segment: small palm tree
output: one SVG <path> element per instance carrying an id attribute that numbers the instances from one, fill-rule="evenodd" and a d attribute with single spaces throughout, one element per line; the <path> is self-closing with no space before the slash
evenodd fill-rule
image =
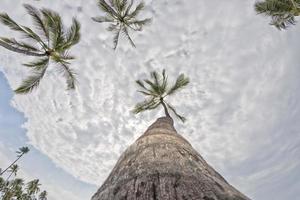
<path id="1" fill-rule="evenodd" d="M 40 190 L 40 188 L 39 188 L 41 184 L 39 183 L 39 179 L 36 179 L 34 180 L 27 183 L 26 191 L 27 189 L 27 194 L 31 196 L 32 195 L 33 195 L 37 194 Z"/>
<path id="2" fill-rule="evenodd" d="M 116 49 L 117 47 L 120 35 L 122 32 L 126 36 L 132 46 L 135 47 L 135 45 L 129 34 L 129 29 L 136 31 L 141 31 L 143 27 L 151 22 L 151 18 L 147 18 L 142 20 L 137 19 L 138 15 L 144 7 L 144 3 L 140 2 L 133 10 L 132 8 L 134 3 L 133 0 L 130 1 L 126 0 L 109 0 L 109 3 L 106 2 L 106 0 L 98 0 L 98 6 L 105 14 L 105 16 L 92 17 L 95 22 L 103 23 L 101 22 L 108 22 L 112 24 L 108 27 L 108 31 L 114 32 L 114 40 L 113 38 L 114 47 L 112 48 Z"/>
<path id="3" fill-rule="evenodd" d="M 18 41 L 12 38 L 0 37 L 0 46 L 12 51 L 31 56 L 37 57 L 36 60 L 23 65 L 32 69 L 32 74 L 28 78 L 24 80 L 20 87 L 15 90 L 16 93 L 28 93 L 38 86 L 46 71 L 51 60 L 59 66 L 60 66 L 60 70 L 67 80 L 67 85 L 68 89 L 75 89 L 75 73 L 69 68 L 70 60 L 74 59 L 74 57 L 70 56 L 68 52 L 72 46 L 78 43 L 80 39 L 80 23 L 74 18 L 71 26 L 68 30 L 63 26 L 61 18 L 56 12 L 46 9 L 39 10 L 27 4 L 23 5 L 30 16 L 32 16 L 35 26 L 38 31 L 38 34 L 28 27 L 18 24 L 5 13 L 0 13 L 0 22 L 13 30 L 21 33 L 25 38 L 29 39 L 31 43 L 23 42 Z"/>
<path id="4" fill-rule="evenodd" d="M 151 75 L 152 81 L 147 79 L 143 80 L 145 81 L 137 80 L 136 82 L 141 89 L 141 90 L 137 91 L 143 94 L 148 98 L 146 100 L 136 105 L 133 111 L 135 114 L 148 110 L 156 109 L 159 105 L 163 106 L 166 117 L 170 117 L 170 115 L 168 109 L 170 109 L 175 115 L 178 118 L 183 122 L 186 120 L 184 117 L 178 114 L 173 106 L 169 103 L 165 101 L 166 97 L 175 93 L 180 89 L 184 87 L 189 83 L 189 79 L 182 74 L 178 77 L 174 85 L 168 88 L 167 77 L 165 73 L 165 70 L 162 71 L 162 76 L 161 76 L 156 72 L 151 72 Z"/>
<path id="5" fill-rule="evenodd" d="M 262 2 L 256 2 L 255 5 L 255 9 L 258 14 L 264 14 L 271 17 L 271 21 L 270 24 L 273 25 L 280 30 L 285 29 L 291 25 L 295 25 L 296 22 L 295 17 L 300 15 L 300 0 L 266 0 Z"/>
<path id="6" fill-rule="evenodd" d="M 15 165 L 12 165 L 8 171 L 10 172 L 9 176 L 7 178 L 7 182 L 13 174 L 15 177 L 17 174 L 17 170 L 18 172 L 19 168 L 17 164 L 13 164 Z"/>
<path id="7" fill-rule="evenodd" d="M 38 200 L 47 200 L 47 193 L 48 192 L 44 191 L 40 193 L 39 196 Z"/>
<path id="8" fill-rule="evenodd" d="M 11 169 L 11 168 L 22 156 L 30 151 L 31 150 L 27 147 L 22 147 L 18 149 L 20 150 L 16 152 L 17 154 L 17 159 L 6 168 L 5 170 L 1 171 L 0 175 L 3 175 L 7 170 Z"/>

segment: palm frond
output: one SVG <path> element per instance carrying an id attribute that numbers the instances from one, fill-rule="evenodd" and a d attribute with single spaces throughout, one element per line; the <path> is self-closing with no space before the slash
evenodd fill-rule
<path id="1" fill-rule="evenodd" d="M 153 21 L 152 20 L 151 18 L 147 18 L 143 20 L 137 20 L 129 21 L 128 24 L 129 25 L 135 30 L 140 31 L 142 30 L 144 26 L 149 24 Z"/>
<path id="2" fill-rule="evenodd" d="M 38 71 L 36 70 L 33 71 L 33 75 L 31 75 L 26 79 L 22 82 L 21 86 L 16 89 L 15 92 L 18 94 L 25 94 L 30 92 L 38 86 L 46 71 L 47 67 L 47 64 L 45 67 Z"/>
<path id="3" fill-rule="evenodd" d="M 105 0 L 98 0 L 98 7 L 107 14 L 114 18 L 119 18 L 120 16 L 111 6 L 107 4 Z"/>
<path id="4" fill-rule="evenodd" d="M 167 105 L 169 109 L 170 107 L 170 110 L 174 113 L 177 118 L 178 118 L 183 122 L 187 121 L 186 120 L 186 118 L 178 114 L 174 107 L 170 104 L 165 102 Z"/>
<path id="5" fill-rule="evenodd" d="M 55 49 L 59 47 L 59 45 L 65 42 L 64 37 L 64 31 L 62 26 L 62 22 L 61 18 L 58 13 L 55 12 L 51 10 L 46 9 L 42 9 L 41 11 L 44 17 L 45 22 L 49 28 L 49 37 L 51 41 L 51 45 L 53 49 Z"/>
<path id="6" fill-rule="evenodd" d="M 145 6 L 144 2 L 140 2 L 134 10 L 129 14 L 128 13 L 128 17 L 129 19 L 137 17 L 138 14 L 143 10 Z"/>
<path id="7" fill-rule="evenodd" d="M 44 44 L 41 38 L 29 28 L 25 26 L 22 26 L 18 24 L 13 20 L 5 13 L 0 13 L 0 22 L 5 25 L 9 27 L 10 29 L 21 32 L 22 34 L 28 38 L 30 38 L 44 45 Z"/>
<path id="8" fill-rule="evenodd" d="M 101 23 L 106 22 L 114 22 L 114 19 L 110 16 L 98 16 L 96 17 L 92 17 L 92 19 L 93 21 Z"/>
<path id="9" fill-rule="evenodd" d="M 118 0 L 118 4 L 117 5 L 118 11 L 122 13 L 123 12 L 125 11 L 126 7 L 126 6 L 128 3 L 128 1 L 126 0 Z"/>
<path id="10" fill-rule="evenodd" d="M 149 92 L 150 92 L 152 91 L 148 89 L 141 80 L 137 80 L 136 82 L 138 85 L 139 86 L 143 89 Z"/>
<path id="11" fill-rule="evenodd" d="M 41 17 L 40 13 L 37 9 L 32 6 L 28 4 L 24 4 L 24 6 L 28 13 L 29 14 L 31 15 L 36 26 L 36 28 L 42 31 L 46 39 L 49 40 L 49 31 L 47 25 L 48 24 L 45 24 Z"/>
<path id="12" fill-rule="evenodd" d="M 169 90 L 167 93 L 169 95 L 173 94 L 174 93 L 179 89 L 183 88 L 185 86 L 189 83 L 189 78 L 185 77 L 184 74 L 181 74 L 177 79 L 175 83 Z"/>
<path id="13" fill-rule="evenodd" d="M 75 72 L 71 69 L 69 67 L 65 62 L 59 62 L 59 63 L 61 66 L 61 70 L 60 70 L 66 79 L 67 87 L 69 89 L 75 89 L 75 84 L 76 80 L 75 76 L 76 76 Z"/>
<path id="14" fill-rule="evenodd" d="M 129 41 L 131 45 L 135 48 L 136 48 L 136 47 L 128 32 L 128 29 L 125 27 L 123 27 L 122 30 L 126 37 Z"/>
<path id="15" fill-rule="evenodd" d="M 79 22 L 74 18 L 73 19 L 72 26 L 70 28 L 67 32 L 66 35 L 66 40 L 57 46 L 60 46 L 57 48 L 66 49 L 67 49 L 74 45 L 78 43 L 80 39 L 80 27 L 81 27 Z"/>
<path id="16" fill-rule="evenodd" d="M 114 34 L 113 41 L 113 45 L 114 43 L 113 49 L 116 50 L 119 40 L 120 34 L 122 27 L 119 27 L 118 29 L 113 32 L 115 32 Z"/>
<path id="17" fill-rule="evenodd" d="M 133 0 L 131 0 L 129 5 L 128 5 L 124 14 L 124 16 L 128 16 L 129 13 L 133 5 Z"/>
<path id="18" fill-rule="evenodd" d="M 147 79 L 145 79 L 144 82 L 148 84 L 150 87 L 151 88 L 150 91 L 152 91 L 154 94 L 159 95 L 160 93 L 159 85 L 157 85 L 149 80 Z"/>
<path id="19" fill-rule="evenodd" d="M 38 59 L 38 60 L 23 64 L 24 66 L 28 67 L 33 68 L 38 71 L 43 69 L 45 66 L 49 64 L 49 57 L 45 57 L 45 58 Z"/>
<path id="20" fill-rule="evenodd" d="M 150 98 L 152 99 L 148 99 L 142 102 L 137 104 L 133 110 L 133 113 L 137 114 L 138 113 L 142 112 L 146 110 L 149 110 L 157 108 L 159 105 L 161 103 L 154 98 Z"/>
<path id="21" fill-rule="evenodd" d="M 35 56 L 39 57 L 44 56 L 46 55 L 39 50 L 33 46 L 26 43 L 20 42 L 18 42 L 14 39 L 5 38 L 1 37 L 0 40 L 0 46 L 1 46 L 11 51 L 13 51 L 19 53 L 20 53 L 31 56 Z"/>

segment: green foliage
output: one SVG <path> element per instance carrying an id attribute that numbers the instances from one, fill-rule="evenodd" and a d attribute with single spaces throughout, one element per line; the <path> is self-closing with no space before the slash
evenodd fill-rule
<path id="1" fill-rule="evenodd" d="M 144 81 L 138 80 L 136 81 L 137 85 L 142 89 L 137 92 L 139 92 L 146 96 L 146 100 L 137 104 L 134 109 L 133 112 L 136 114 L 147 110 L 151 110 L 155 109 L 160 105 L 162 105 L 164 109 L 166 116 L 170 117 L 168 109 L 170 109 L 175 115 L 178 118 L 183 122 L 187 119 L 177 113 L 175 109 L 171 104 L 166 102 L 165 99 L 166 97 L 175 93 L 180 89 L 184 87 L 189 84 L 189 79 L 182 74 L 180 75 L 179 76 L 173 86 L 169 87 L 168 86 L 168 80 L 164 69 L 161 76 L 156 72 L 151 72 L 151 78 L 152 80 L 147 79 L 143 80 Z"/>
<path id="2" fill-rule="evenodd" d="M 107 30 L 114 33 L 113 44 L 114 42 L 114 49 L 116 49 L 119 41 L 120 34 L 123 34 L 128 40 L 133 47 L 135 47 L 135 45 L 129 34 L 129 29 L 135 31 L 142 31 L 143 27 L 151 22 L 150 18 L 143 19 L 141 20 L 137 19 L 137 17 L 144 7 L 144 3 L 142 2 L 137 5 L 134 9 L 132 8 L 134 3 L 133 0 L 130 1 L 126 0 L 110 0 L 107 3 L 106 0 L 98 0 L 98 6 L 102 12 L 104 12 L 105 16 L 100 16 L 91 18 L 96 22 L 102 23 L 105 22 L 111 23 L 110 24 Z"/>
<path id="3" fill-rule="evenodd" d="M 279 29 L 279 30 L 288 28 L 291 25 L 295 25 L 296 22 L 295 17 L 300 15 L 300 0 L 266 0 L 262 2 L 256 2 L 255 5 L 255 9 L 258 14 L 263 14 L 271 17 L 271 21 L 270 24 L 274 26 Z"/>
<path id="4" fill-rule="evenodd" d="M 7 170 L 2 171 L 0 175 L 0 194 L 1 200 L 47 200 L 47 193 L 46 191 L 40 192 L 40 188 L 41 184 L 40 184 L 38 179 L 35 179 L 26 183 L 23 179 L 19 178 L 17 178 L 17 173 L 19 168 L 18 165 L 14 164 L 15 162 L 25 154 L 29 152 L 29 148 L 27 147 L 21 147 L 17 153 L 17 160 L 12 163 L 7 169 Z M 6 179 L 5 177 L 6 174 Z"/>
<path id="5" fill-rule="evenodd" d="M 26 4 L 24 6 L 28 14 L 32 17 L 37 33 L 28 27 L 18 24 L 5 13 L 0 13 L 0 22 L 11 29 L 20 33 L 32 43 L 20 42 L 13 38 L 0 37 L 0 46 L 12 51 L 31 56 L 40 57 L 29 63 L 25 63 L 24 66 L 29 67 L 33 73 L 25 79 L 20 86 L 14 91 L 18 94 L 23 94 L 28 93 L 37 87 L 44 76 L 51 61 L 57 65 L 58 65 L 60 70 L 67 81 L 67 89 L 75 89 L 75 73 L 69 68 L 70 60 L 75 58 L 67 54 L 70 48 L 79 42 L 80 38 L 80 23 L 74 18 L 70 28 L 66 28 L 63 26 L 61 18 L 58 13 L 47 9 L 41 9 L 39 10 L 30 5 Z"/>

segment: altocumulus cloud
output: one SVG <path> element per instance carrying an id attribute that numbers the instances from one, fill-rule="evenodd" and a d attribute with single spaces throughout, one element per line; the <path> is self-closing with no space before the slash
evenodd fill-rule
<path id="1" fill-rule="evenodd" d="M 146 77 L 149 71 L 165 68 L 169 74 L 169 79 L 175 78 L 181 72 L 187 74 L 191 79 L 191 85 L 171 101 L 189 120 L 184 124 L 176 123 L 177 128 L 205 158 L 212 165 L 234 185 L 254 199 L 294 199 L 299 196 L 300 177 L 299 168 L 300 140 L 299 131 L 300 127 L 299 92 L 299 57 L 293 52 L 299 52 L 299 25 L 285 32 L 280 32 L 267 25 L 268 20 L 256 15 L 253 10 L 254 0 L 243 1 L 237 0 L 220 1 L 216 0 L 161 1 L 147 0 L 145 16 L 153 16 L 153 22 L 144 31 L 133 36 L 138 49 L 132 49 L 124 39 L 115 53 L 112 49 L 112 36 L 105 29 L 106 25 L 94 23 L 90 18 L 99 14 L 95 1 L 61 1 L 55 0 L 35 2 L 38 7 L 48 7 L 61 13 L 66 24 L 70 23 L 72 16 L 76 16 L 82 23 L 82 41 L 71 51 L 78 59 L 71 65 L 78 74 L 78 88 L 74 91 L 64 91 L 64 79 L 57 76 L 56 68 L 52 66 L 37 90 L 27 96 L 13 96 L 13 106 L 24 114 L 28 121 L 24 125 L 31 144 L 48 156 L 59 166 L 82 181 L 100 185 L 108 175 L 121 152 L 140 135 L 152 121 L 163 113 L 149 112 L 135 117 L 130 111 L 134 104 L 141 99 L 135 91 L 134 80 Z M 27 58 L 13 54 L 1 49 L 1 59 L 5 64 L 2 70 L 7 77 L 12 88 L 16 87 L 29 71 L 20 66 Z M 22 23 L 31 24 L 31 18 L 26 16 L 20 2 L 33 3 L 29 1 L 19 1 L 18 6 L 9 0 L 1 0 L 1 9 L 13 14 L 13 18 Z M 9 30 L 1 28 L 0 35 L 8 35 Z"/>

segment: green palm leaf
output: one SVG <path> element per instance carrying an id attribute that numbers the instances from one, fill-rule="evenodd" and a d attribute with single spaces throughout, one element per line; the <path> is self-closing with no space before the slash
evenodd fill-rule
<path id="1" fill-rule="evenodd" d="M 33 74 L 31 75 L 26 79 L 22 82 L 21 86 L 16 89 L 15 92 L 18 94 L 25 94 L 30 92 L 39 85 L 39 84 L 45 73 L 47 69 L 48 63 L 42 67 L 41 66 L 39 70 L 33 70 Z"/>
<path id="2" fill-rule="evenodd" d="M 183 88 L 184 86 L 188 85 L 189 81 L 189 79 L 182 74 L 177 78 L 177 79 L 175 83 L 169 90 L 167 93 L 169 95 L 170 95 L 174 93 L 179 89 Z"/>
<path id="3" fill-rule="evenodd" d="M 36 26 L 36 28 L 42 31 L 47 41 L 49 40 L 49 30 L 46 23 L 41 19 L 41 17 L 40 13 L 37 9 L 32 6 L 28 4 L 24 4 L 24 6 L 28 13 L 29 14 L 31 15 Z"/>
<path id="4" fill-rule="evenodd" d="M 41 57 L 39 56 L 44 56 L 46 55 L 39 50 L 33 46 L 23 42 L 18 42 L 14 39 L 12 39 L 1 37 L 0 40 L 0 46 L 1 46 L 7 49 L 15 52 L 20 53 L 31 56 L 36 56 Z"/>

